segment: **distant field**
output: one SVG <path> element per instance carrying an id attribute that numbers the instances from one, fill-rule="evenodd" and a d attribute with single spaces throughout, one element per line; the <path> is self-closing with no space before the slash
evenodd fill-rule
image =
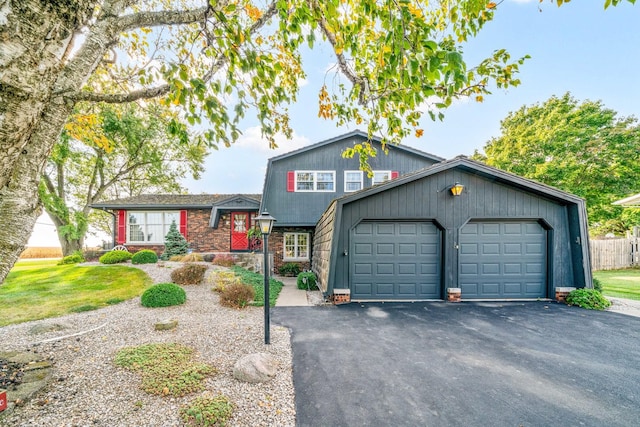
<path id="1" fill-rule="evenodd" d="M 28 247 L 20 254 L 20 259 L 46 258 L 62 258 L 62 252 L 61 248 L 57 247 Z"/>

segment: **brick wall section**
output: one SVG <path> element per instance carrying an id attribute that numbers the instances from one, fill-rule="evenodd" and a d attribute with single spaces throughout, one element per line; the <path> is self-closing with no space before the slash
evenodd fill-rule
<path id="1" fill-rule="evenodd" d="M 216 252 L 221 252 L 225 253 L 230 251 L 230 233 L 229 214 L 226 213 L 221 216 L 217 229 L 211 228 L 209 224 L 211 210 L 207 209 L 199 209 L 197 210 L 188 210 L 187 215 L 187 239 L 193 252 L 199 253 Z M 131 253 L 144 249 L 153 249 L 159 256 L 163 253 L 165 245 L 125 244 Z"/>
<path id="2" fill-rule="evenodd" d="M 311 250 L 313 246 L 312 242 L 313 236 L 313 228 L 296 227 L 298 228 L 282 228 L 274 229 L 269 237 L 269 252 L 274 254 L 274 272 L 278 272 L 278 270 L 282 265 L 286 263 L 283 259 L 284 251 L 283 244 L 284 246 L 284 233 L 289 232 L 306 232 L 310 233 L 309 250 Z M 311 260 L 306 261 L 295 261 L 299 264 L 302 271 L 311 269 Z"/>
<path id="3" fill-rule="evenodd" d="M 187 226 L 188 234 L 187 238 L 194 252 L 226 252 L 230 251 L 230 236 L 229 213 L 226 213 L 221 216 L 217 229 L 210 228 L 209 222 L 211 214 L 211 210 L 199 209 L 201 210 L 188 210 Z"/>

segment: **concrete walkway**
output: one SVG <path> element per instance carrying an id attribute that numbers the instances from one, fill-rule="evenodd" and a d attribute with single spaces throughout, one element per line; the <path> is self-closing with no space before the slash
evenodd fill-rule
<path id="1" fill-rule="evenodd" d="M 276 306 L 287 306 L 291 307 L 296 306 L 308 306 L 310 305 L 307 298 L 307 291 L 298 289 L 295 277 L 274 276 L 275 279 L 282 282 L 284 286 L 281 291 L 276 302 Z"/>

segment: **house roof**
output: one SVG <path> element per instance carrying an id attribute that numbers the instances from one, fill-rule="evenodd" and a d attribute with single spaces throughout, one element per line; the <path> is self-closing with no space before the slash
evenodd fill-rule
<path id="1" fill-rule="evenodd" d="M 633 195 L 613 202 L 612 204 L 621 206 L 626 207 L 640 207 L 640 193 Z"/>
<path id="2" fill-rule="evenodd" d="M 367 132 L 356 129 L 356 130 L 310 145 L 301 148 L 269 159 L 269 163 L 300 154 L 317 148 L 322 146 L 331 144 L 335 142 L 340 141 L 356 136 L 362 137 L 368 139 L 369 137 Z M 406 145 L 401 144 L 399 145 L 389 144 L 386 146 L 390 149 L 402 150 L 425 157 L 429 158 L 434 161 L 440 162 L 446 159 L 417 149 Z M 373 136 L 371 139 L 381 144 L 381 138 L 377 136 Z"/>
<path id="3" fill-rule="evenodd" d="M 106 201 L 92 204 L 91 207 L 97 209 L 139 209 L 196 208 L 211 208 L 239 198 L 249 201 L 255 201 L 258 205 L 261 200 L 261 194 L 208 194 L 188 195 L 166 194 L 146 194 L 142 195 L 125 198 Z"/>
<path id="4" fill-rule="evenodd" d="M 396 179 L 379 184 L 339 198 L 337 202 L 344 203 L 348 203 L 418 179 L 436 174 L 452 168 L 459 168 L 483 176 L 487 177 L 498 182 L 502 182 L 561 202 L 584 203 L 584 199 L 569 193 L 536 181 L 529 179 L 492 167 L 480 162 L 470 159 L 463 155 L 461 155 L 452 159 L 441 162 L 414 172 L 403 175 Z"/>

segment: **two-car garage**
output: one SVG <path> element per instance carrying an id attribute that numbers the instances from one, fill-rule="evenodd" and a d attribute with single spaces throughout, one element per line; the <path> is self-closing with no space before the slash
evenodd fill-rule
<path id="1" fill-rule="evenodd" d="M 352 194 L 333 201 L 315 227 L 312 269 L 316 272 L 321 290 L 328 296 L 349 292 L 352 301 L 405 301 L 445 299 L 452 289 L 460 289 L 462 300 L 492 299 L 496 300 L 553 298 L 557 287 L 592 287 L 584 200 L 567 193 L 490 167 L 463 157 L 457 158 Z M 451 190 L 456 183 L 465 189 L 455 194 Z"/>
<path id="2" fill-rule="evenodd" d="M 434 221 L 370 221 L 364 220 L 353 228 L 351 236 L 351 298 L 355 300 L 409 300 L 442 299 L 443 241 L 441 230 Z M 458 285 L 466 299 L 502 299 L 543 298 L 547 296 L 546 266 L 547 250 L 546 231 L 537 220 L 493 220 L 489 221 L 470 221 L 460 229 L 458 247 Z"/>

